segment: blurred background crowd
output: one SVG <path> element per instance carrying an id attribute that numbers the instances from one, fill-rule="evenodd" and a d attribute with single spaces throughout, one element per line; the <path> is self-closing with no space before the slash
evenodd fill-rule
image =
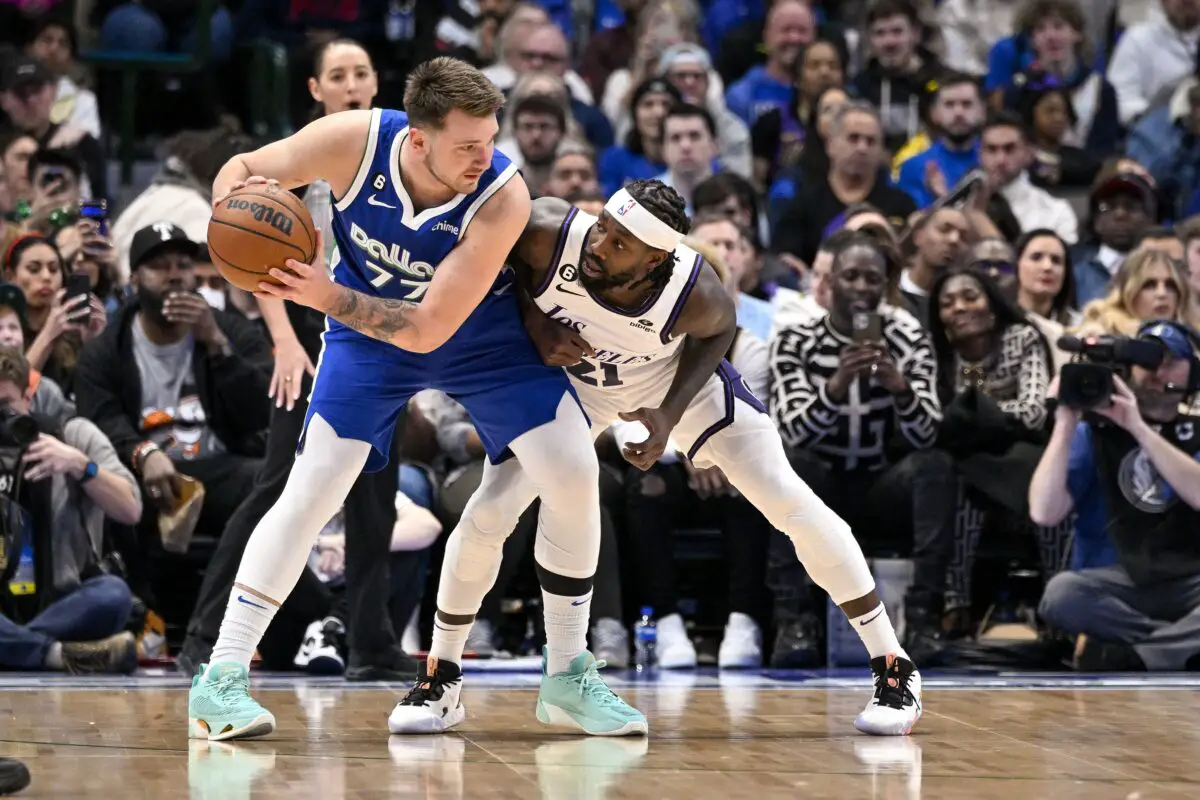
<path id="1" fill-rule="evenodd" d="M 1195 326 L 1200 308 L 1200 0 L 52 0 L 0 0 L 0 579 L 0 668 L 107 672 L 172 661 L 189 672 L 210 652 L 245 538 L 283 485 L 292 441 L 268 449 L 272 416 L 301 413 L 307 389 L 292 397 L 279 376 L 315 364 L 323 321 L 294 308 L 281 323 L 215 274 L 205 243 L 213 177 L 226 160 L 331 112 L 400 104 L 406 74 L 417 63 L 443 53 L 476 63 L 507 95 L 497 147 L 518 163 L 533 195 L 563 198 L 594 214 L 628 180 L 659 178 L 683 195 L 693 220 L 689 240 L 717 266 L 738 306 L 739 336 L 729 357 L 771 412 L 797 471 L 854 527 L 918 664 L 1185 670 L 1200 665 L 1200 547 L 1194 544 L 1200 479 L 1163 469 L 1153 455 L 1110 465 L 1102 433 L 1077 435 L 1048 486 L 1073 499 L 1059 514 L 1030 508 L 1030 482 L 1057 453 L 1050 430 L 1080 421 L 1052 402 L 1064 333 L 1148 335 L 1143 323 L 1160 319 Z M 601 437 L 603 537 L 591 628 L 592 650 L 614 667 L 631 662 L 630 627 L 646 607 L 657 621 L 660 668 L 861 665 L 866 658 L 778 532 L 715 470 L 696 470 L 676 452 L 643 474 L 620 460 L 621 427 Z M 415 672 L 408 655 L 425 649 L 444 541 L 481 477 L 484 449 L 465 411 L 447 396 L 426 392 L 412 400 L 397 437 L 401 461 L 382 488 L 365 488 L 320 535 L 307 573 L 259 649 L 263 666 L 370 678 Z M 535 521 L 529 513 L 506 545 L 504 565 L 467 644 L 480 659 L 532 653 L 543 636 L 531 552 Z M 1154 370 L 1127 373 L 1139 400 L 1172 398 L 1152 422 L 1177 449 L 1193 456 L 1191 402 Z M 329 226 L 329 192 L 320 184 L 298 189 L 319 224 Z M 361 564 L 355 542 L 390 534 L 390 560 Z M 1173 358 L 1193 359 L 1200 345 L 1158 333 Z M 881 256 L 882 272 L 845 256 L 864 242 Z M 868 341 L 851 328 L 862 312 L 880 323 Z"/>

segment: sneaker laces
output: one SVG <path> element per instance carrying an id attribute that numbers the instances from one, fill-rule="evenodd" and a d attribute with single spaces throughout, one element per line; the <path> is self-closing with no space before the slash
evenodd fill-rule
<path id="1" fill-rule="evenodd" d="M 598 670 L 607 666 L 607 662 L 603 660 L 598 660 L 589 665 L 583 673 L 576 674 L 568 673 L 557 675 L 577 684 L 580 699 L 588 698 L 605 707 L 623 706 L 624 702 L 610 689 L 600 676 Z"/>
<path id="2" fill-rule="evenodd" d="M 430 676 L 419 676 L 413 687 L 400 701 L 401 705 L 423 706 L 432 701 L 440 700 L 444 694 L 447 686 L 451 681 L 444 680 L 436 673 Z"/>
<path id="3" fill-rule="evenodd" d="M 224 672 L 208 683 L 213 692 L 223 701 L 233 701 L 249 696 L 248 689 L 248 683 L 242 681 L 240 674 L 233 672 Z"/>
<path id="4" fill-rule="evenodd" d="M 909 690 L 909 678 L 902 675 L 899 659 L 893 656 L 888 656 L 889 661 L 883 672 L 876 676 L 876 684 L 875 699 L 877 704 L 902 711 L 905 706 L 906 698 L 912 695 Z"/>

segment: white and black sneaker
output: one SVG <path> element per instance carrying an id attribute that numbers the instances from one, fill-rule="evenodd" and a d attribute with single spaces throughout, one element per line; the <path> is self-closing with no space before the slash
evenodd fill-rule
<path id="1" fill-rule="evenodd" d="M 296 667 L 303 668 L 311 675 L 339 675 L 345 673 L 345 660 L 344 655 L 346 631 L 343 622 L 335 617 L 328 617 L 323 620 L 314 621 L 307 627 L 302 645 L 293 662 Z"/>
<path id="2" fill-rule="evenodd" d="M 406 696 L 399 701 L 389 716 L 388 727 L 391 734 L 436 734 L 445 732 L 462 722 L 466 716 L 465 708 L 460 701 L 462 682 L 461 667 L 451 662 L 442 662 L 430 655 L 419 673 L 413 688 Z"/>
<path id="3" fill-rule="evenodd" d="M 854 722 L 855 728 L 863 733 L 882 736 L 900 736 L 909 734 L 922 713 L 920 674 L 910 659 L 893 654 L 871 659 L 870 663 L 874 680 L 874 695 Z"/>

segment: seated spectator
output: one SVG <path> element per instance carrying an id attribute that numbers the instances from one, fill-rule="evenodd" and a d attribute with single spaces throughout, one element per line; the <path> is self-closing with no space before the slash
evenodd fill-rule
<path id="1" fill-rule="evenodd" d="M 975 79 L 967 75 L 949 73 L 937 79 L 929 114 L 932 123 L 939 134 L 929 148 L 900 163 L 896 170 L 896 186 L 911 196 L 919 208 L 925 208 L 944 195 L 979 163 L 979 135 L 985 116 L 985 108 L 980 88 Z"/>
<path id="2" fill-rule="evenodd" d="M 765 235 L 769 233 L 769 228 L 764 217 L 760 215 L 758 205 L 758 196 L 753 185 L 743 176 L 728 172 L 719 172 L 702 182 L 696 187 L 693 198 L 693 214 L 700 214 L 711 212 L 721 213 L 733 220 L 736 224 L 765 239 Z M 751 286 L 755 285 L 757 276 L 748 276 L 756 279 L 751 282 Z"/>
<path id="3" fill-rule="evenodd" d="M 528 76 L 513 90 L 514 97 L 511 107 L 505 119 L 505 127 L 511 129 L 512 139 L 504 138 L 497 142 L 497 147 L 511 159 L 521 171 L 532 197 L 543 195 L 543 184 L 547 181 L 557 148 L 567 135 L 567 112 L 558 99 L 539 93 L 522 94 L 521 90 Z"/>
<path id="4" fill-rule="evenodd" d="M 906 309 L 920 320 L 925 321 L 931 314 L 929 299 L 930 293 L 939 276 L 962 259 L 969 244 L 970 226 L 967 216 L 960 210 L 949 207 L 942 207 L 919 220 L 912 229 L 912 254 L 900 277 L 899 288 Z"/>
<path id="5" fill-rule="evenodd" d="M 1179 410 L 1198 384 L 1196 333 L 1176 324 L 1151 321 L 1138 328 L 1138 338 L 1161 343 L 1165 358 L 1156 370 L 1133 366 L 1128 382 L 1116 377 L 1113 404 L 1085 415 L 1061 402 L 1056 407 L 1053 433 L 1029 488 L 1030 513 L 1035 522 L 1050 526 L 1076 514 L 1072 570 L 1053 577 L 1042 598 L 1038 613 L 1049 624 L 1076 638 L 1073 666 L 1082 671 L 1119 670 L 1196 670 L 1200 665 L 1196 618 L 1200 608 L 1200 542 L 1194 534 L 1200 522 L 1200 439 L 1194 435 L 1200 420 Z"/>
<path id="6" fill-rule="evenodd" d="M 781 215 L 802 185 L 813 176 L 818 180 L 829 171 L 828 145 L 830 125 L 840 109 L 851 99 L 842 87 L 831 87 L 822 92 L 810 108 L 809 117 L 803 121 L 806 134 L 803 147 L 793 165 L 775 171 L 775 176 L 769 186 L 767 197 L 771 227 L 775 227 Z"/>
<path id="7" fill-rule="evenodd" d="M 90 295 L 73 298 L 68 304 L 64 287 L 64 267 L 59 253 L 49 241 L 37 235 L 28 235 L 17 240 L 9 249 L 4 262 L 4 277 L 22 289 L 26 302 L 24 340 L 29 343 L 26 355 L 33 367 L 50 377 L 70 396 L 74 394 L 74 377 L 81 349 L 86 342 L 101 334 L 106 324 L 106 312 L 98 299 Z"/>
<path id="8" fill-rule="evenodd" d="M 33 137 L 41 150 L 70 149 L 77 153 L 82 161 L 87 180 L 82 191 L 83 196 L 100 198 L 107 197 L 107 165 L 100 142 L 81 128 L 65 122 L 54 122 L 51 115 L 57 90 L 55 77 L 36 60 L 22 55 L 6 65 L 0 75 L 0 110 L 4 111 L 17 129 Z"/>
<path id="9" fill-rule="evenodd" d="M 24 333 L 27 306 L 24 294 L 17 285 L 9 283 L 0 283 L 0 347 L 12 349 L 19 353 L 25 352 Z M 64 423 L 76 414 L 75 405 L 65 397 L 61 388 L 51 379 L 46 377 L 30 365 L 29 371 L 30 379 L 29 389 L 33 392 L 30 413 L 48 419 Z"/>
<path id="10" fill-rule="evenodd" d="M 1003 288 L 1015 287 L 1017 256 L 1013 246 L 1004 238 L 983 238 L 972 246 L 964 263 L 973 269 L 986 275 Z"/>
<path id="11" fill-rule="evenodd" d="M 1073 274 L 1069 246 L 1057 233 L 1048 229 L 1035 229 L 1022 236 L 1015 246 L 1016 260 L 1016 303 L 1031 319 L 1052 321 L 1061 327 L 1073 327 L 1081 320 L 1075 304 Z"/>
<path id="12" fill-rule="evenodd" d="M 1167 101 L 1177 84 L 1195 71 L 1195 43 L 1200 35 L 1200 5 L 1188 0 L 1162 0 L 1163 14 L 1151 16 L 1147 21 L 1132 26 L 1122 34 L 1112 54 L 1107 74 L 1116 92 L 1121 125 L 1131 126 L 1146 112 Z"/>
<path id="13" fill-rule="evenodd" d="M 544 9 L 532 2 L 519 2 L 512 10 L 500 31 L 500 45 L 497 62 L 483 69 L 483 73 L 502 91 L 506 92 L 516 85 L 518 78 L 529 72 L 552 72 L 564 80 L 572 99 L 573 113 L 579 106 L 594 107 L 595 99 L 585 80 L 570 67 L 570 54 L 563 32 L 551 22 Z M 598 148 L 608 146 L 611 142 L 592 142 Z M 600 118 L 604 117 L 598 110 L 591 108 Z M 612 135 L 610 127 L 608 136 L 610 140 Z"/>
<path id="14" fill-rule="evenodd" d="M 59 228 L 67 225 L 78 212 L 84 178 L 81 165 L 74 153 L 68 150 L 54 150 L 39 148 L 30 158 L 28 164 L 28 177 L 32 198 L 23 222 L 23 232 L 50 236 Z"/>
<path id="15" fill-rule="evenodd" d="M 883 160 L 881 124 L 877 113 L 868 103 L 852 102 L 840 109 L 831 123 L 828 144 L 830 164 L 827 174 L 807 180 L 781 216 L 772 241 L 773 251 L 793 254 L 803 264 L 810 264 L 828 225 L 849 206 L 858 203 L 870 203 L 900 226 L 917 207 L 905 191 L 889 186 L 879 170 Z"/>
<path id="16" fill-rule="evenodd" d="M 1079 335 L 1134 335 L 1143 322 L 1158 319 L 1180 321 L 1194 326 L 1200 321 L 1193 310 L 1189 285 L 1178 264 L 1162 251 L 1146 248 L 1137 248 L 1123 261 L 1113 280 L 1111 288 L 1104 298 L 1090 302 L 1083 309 L 1083 319 L 1077 331 Z"/>
<path id="17" fill-rule="evenodd" d="M 1013 36 L 997 41 L 989 57 L 989 70 L 984 90 L 994 98 L 994 106 L 1021 107 L 1017 95 L 1030 86 L 1059 87 L 1064 91 L 1071 124 L 1063 140 L 1066 145 L 1085 149 L 1099 157 L 1116 150 L 1122 134 L 1116 92 L 1099 67 L 1094 67 L 1093 49 L 1086 40 L 1086 16 L 1079 0 L 1034 0 L 1025 4 L 1017 21 L 1019 31 Z"/>
<path id="18" fill-rule="evenodd" d="M 1089 186 L 1101 164 L 1097 151 L 1087 150 L 1066 143 L 1066 137 L 1077 120 L 1068 93 L 1060 88 L 1047 88 L 1030 83 L 1020 90 L 1016 99 L 1016 107 L 1026 129 L 1030 134 L 1033 153 L 1029 173 L 1033 185 L 1046 188 L 1059 187 L 1071 188 Z"/>
<path id="19" fill-rule="evenodd" d="M 875 239 L 863 232 L 851 234 L 832 255 L 831 306 L 826 316 L 780 332 L 772 344 L 770 410 L 785 443 L 794 449 L 794 465 L 798 473 L 826 503 L 850 523 L 866 552 L 910 548 L 915 565 L 914 582 L 906 601 L 907 641 L 936 636 L 949 561 L 954 539 L 956 490 L 953 463 L 945 452 L 931 449 L 942 417 L 936 386 L 936 366 L 929 338 L 912 317 L 881 305 L 889 291 L 889 276 L 899 271 Z M 811 652 L 812 610 L 801 605 L 781 608 L 777 597 L 776 619 L 782 620 L 773 664 L 790 663 L 789 651 Z M 878 339 L 866 329 L 856 333 L 855 316 L 878 314 Z M 775 578 L 775 583 L 799 583 L 796 579 Z"/>
<path id="20" fill-rule="evenodd" d="M 102 227 L 94 220 L 76 217 L 72 224 L 59 228 L 55 233 L 51 241 L 59 251 L 66 274 L 83 273 L 88 275 L 91 293 L 97 298 L 109 317 L 115 312 L 121 301 L 121 294 L 116 282 L 116 253 L 110 238 L 102 233 Z"/>
<path id="21" fill-rule="evenodd" d="M 233 129 L 222 126 L 204 131 L 182 131 L 165 143 L 167 156 L 148 186 L 124 208 L 111 227 L 111 236 L 117 251 L 117 282 L 123 285 L 129 282 L 130 274 L 129 256 L 132 239 L 136 232 L 161 220 L 167 220 L 183 229 L 192 242 L 206 242 L 208 223 L 212 213 L 211 186 L 221 167 L 234 156 L 254 149 L 251 140 Z"/>
<path id="22" fill-rule="evenodd" d="M 580 70 L 594 97 L 602 97 L 609 78 L 615 71 L 629 67 L 635 51 L 639 21 L 648 4 L 643 0 L 622 0 L 619 4 L 622 15 L 620 24 L 595 32 L 588 40 L 586 48 L 582 56 Z"/>
<path id="23" fill-rule="evenodd" d="M 706 108 L 713 117 L 717 127 L 718 159 L 721 169 L 745 178 L 752 177 L 751 135 L 746 124 L 725 106 L 723 92 L 709 90 L 719 81 L 707 52 L 697 44 L 681 43 L 665 50 L 658 63 L 658 72 L 678 89 L 685 102 Z"/>
<path id="24" fill-rule="evenodd" d="M 586 144 L 565 139 L 557 145 L 547 178 L 542 187 L 542 195 L 566 199 L 587 194 L 600 194 L 594 150 Z"/>
<path id="25" fill-rule="evenodd" d="M 679 45 L 696 42 L 697 34 L 694 23 L 685 21 L 676 0 L 655 0 L 647 4 L 638 17 L 638 29 L 635 35 L 635 48 L 628 66 L 614 71 L 609 77 L 602 93 L 599 107 L 612 123 L 618 139 L 623 137 L 632 122 L 629 112 L 630 91 L 651 77 L 662 77 L 659 62 L 665 52 Z M 707 104 L 703 101 L 696 105 Z"/>
<path id="26" fill-rule="evenodd" d="M 1033 151 L 1028 133 L 1019 117 L 1006 112 L 998 112 L 986 122 L 981 132 L 979 161 L 981 167 L 987 174 L 987 187 L 1003 198 L 1024 231 L 1044 227 L 1054 230 L 1066 241 L 1074 245 L 1078 239 L 1078 221 L 1069 203 L 1065 200 L 1054 197 L 1031 183 L 1028 171 L 1033 159 Z"/>
<path id="27" fill-rule="evenodd" d="M 1200 81 L 1191 78 L 1181 83 L 1169 102 L 1152 110 L 1142 117 L 1130 132 L 1124 149 L 1129 157 L 1145 164 L 1152 184 L 1158 184 L 1170 217 L 1176 219 L 1196 213 L 1200 208 L 1200 97 Z"/>
<path id="28" fill-rule="evenodd" d="M 120 308 L 111 325 L 85 348 L 79 360 L 76 393 L 80 413 L 95 422 L 114 444 L 121 459 L 137 475 L 149 501 L 139 530 L 141 542 L 124 554 L 139 595 L 153 605 L 149 563 L 163 554 L 157 523 L 159 513 L 176 510 L 184 474 L 204 485 L 205 496 L 196 529 L 216 537 L 253 486 L 269 418 L 268 389 L 271 359 L 267 342 L 252 325 L 231 314 L 213 310 L 195 290 L 194 257 L 197 247 L 180 227 L 160 222 L 135 233 L 130 255 L 138 295 Z"/>
<path id="29" fill-rule="evenodd" d="M 845 56 L 832 41 L 818 40 L 802 47 L 796 59 L 793 94 L 787 105 L 770 108 L 758 114 L 751 129 L 751 136 L 755 157 L 755 180 L 762 185 L 769 185 L 779 171 L 794 165 L 800 156 L 807 134 L 802 122 L 811 119 L 819 98 L 826 90 L 846 87 Z"/>
<path id="30" fill-rule="evenodd" d="M 76 673 L 132 673 L 138 665 L 134 636 L 125 629 L 133 604 L 129 587 L 118 577 L 105 574 L 99 566 L 106 518 L 121 524 L 133 524 L 141 514 L 142 500 L 135 480 L 118 458 L 110 442 L 92 422 L 76 416 L 63 423 L 31 416 L 30 366 L 18 350 L 0 347 L 0 407 L 5 411 L 9 431 L 0 447 L 7 490 L 0 501 L 6 508 L 4 537 L 11 556 L 19 561 L 0 598 L 0 668 L 27 670 L 55 670 Z M 24 532 L 9 529 L 17 506 L 26 513 L 30 524 L 20 526 Z M 17 431 L 24 435 L 29 427 L 32 442 L 14 441 Z"/>
<path id="31" fill-rule="evenodd" d="M 1193 300 L 1193 308 L 1200 304 L 1200 217 L 1192 217 L 1177 225 L 1175 229 L 1184 242 L 1185 248 L 1185 264 Z"/>
<path id="32" fill-rule="evenodd" d="M 717 153 L 716 130 L 712 116 L 703 108 L 683 103 L 668 110 L 662 121 L 663 156 L 667 170 L 656 178 L 677 191 L 683 197 L 690 215 L 695 188 L 713 174 L 713 163 Z"/>
<path id="33" fill-rule="evenodd" d="M 1089 218 L 1085 227 L 1085 240 L 1071 251 L 1078 304 L 1080 308 L 1089 302 L 1104 297 L 1113 278 L 1127 255 L 1134 247 L 1142 231 L 1152 225 L 1158 214 L 1157 198 L 1153 186 L 1137 173 L 1111 168 L 1098 173 L 1089 200 Z"/>
<path id="34" fill-rule="evenodd" d="M 1039 456 L 1047 414 L 1045 399 L 1051 376 L 1052 355 L 1038 328 L 1026 321 L 1021 310 L 1005 299 L 994 282 L 979 273 L 962 267 L 943 273 L 934 284 L 929 329 L 938 369 L 938 391 L 944 414 L 935 446 L 954 457 L 956 472 L 970 502 L 986 514 L 997 513 L 1022 525 L 1026 517 L 1026 490 Z M 952 581 L 958 601 L 970 607 L 974 556 L 972 542 L 960 542 L 956 549 L 957 579 Z M 1056 572 L 1060 560 L 1054 548 L 1060 540 L 1046 536 L 1045 574 Z"/>
<path id="35" fill-rule="evenodd" d="M 80 129 L 97 140 L 101 140 L 101 129 L 96 94 L 75 82 L 80 69 L 75 60 L 77 52 L 77 42 L 73 27 L 61 18 L 49 16 L 38 22 L 35 33 L 27 48 L 28 54 L 39 61 L 53 75 L 57 77 L 56 95 L 51 114 L 52 121 L 67 124 Z"/>
<path id="36" fill-rule="evenodd" d="M 630 107 L 634 122 L 625 137 L 622 145 L 615 145 L 602 152 L 599 163 L 600 180 L 606 195 L 613 194 L 630 181 L 653 178 L 667 168 L 663 157 L 662 122 L 670 108 L 683 101 L 677 89 L 665 80 L 656 77 L 647 79 L 637 86 L 630 99 Z"/>
<path id="37" fill-rule="evenodd" d="M 1184 241 L 1173 231 L 1163 227 L 1153 226 L 1143 230 L 1139 236 L 1135 248 L 1140 249 L 1151 249 L 1161 251 L 1171 259 L 1181 269 L 1186 267 Z"/>
<path id="38" fill-rule="evenodd" d="M 752 254 L 749 231 L 728 216 L 712 210 L 694 215 L 688 238 L 702 244 L 720 259 L 729 283 L 728 287 L 737 307 L 738 327 L 748 332 L 765 343 L 770 333 L 773 311 L 770 301 L 746 293 L 741 287 L 749 271 L 747 267 Z"/>
<path id="39" fill-rule="evenodd" d="M 865 21 L 870 47 L 871 57 L 853 82 L 857 96 L 879 107 L 884 129 L 886 151 L 894 152 L 919 133 L 922 127 L 920 108 L 928 84 L 943 73 L 944 69 L 931 51 L 922 45 L 923 25 L 915 0 L 877 0 L 868 7 Z"/>
<path id="40" fill-rule="evenodd" d="M 792 101 L 796 71 L 796 63 L 803 47 L 816 40 L 817 28 L 816 18 L 811 6 L 799 0 L 779 0 L 772 4 L 762 28 L 763 46 L 767 63 L 752 68 L 726 90 L 726 106 L 752 128 L 758 117 L 772 109 L 785 109 Z"/>

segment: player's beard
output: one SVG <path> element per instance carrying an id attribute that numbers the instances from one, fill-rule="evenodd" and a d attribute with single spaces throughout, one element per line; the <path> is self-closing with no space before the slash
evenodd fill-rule
<path id="1" fill-rule="evenodd" d="M 589 275 L 581 269 L 579 273 L 579 281 L 584 288 L 593 293 L 598 293 L 630 284 L 638 278 L 633 270 L 615 274 L 605 274 L 599 277 Z"/>

